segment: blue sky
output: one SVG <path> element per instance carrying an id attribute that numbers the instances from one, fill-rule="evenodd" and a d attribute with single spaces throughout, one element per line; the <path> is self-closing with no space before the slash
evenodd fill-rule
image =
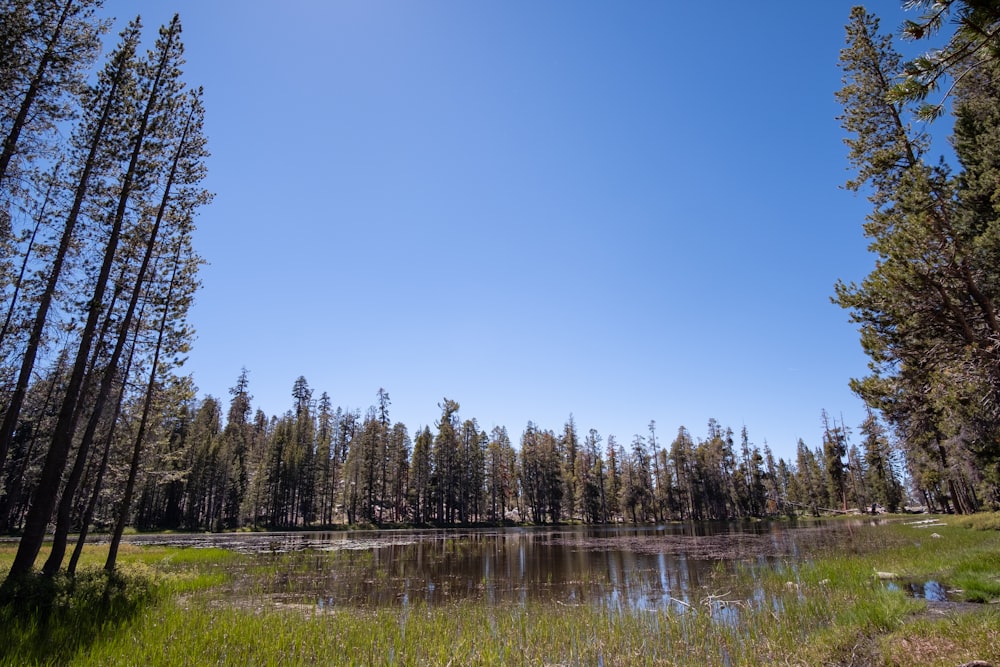
<path id="1" fill-rule="evenodd" d="M 200 215 L 196 246 L 208 262 L 190 319 L 198 334 L 187 367 L 202 392 L 224 399 L 245 365 L 255 405 L 274 415 L 292 407 L 291 386 L 299 374 L 337 405 L 365 410 L 382 386 L 392 397 L 391 417 L 414 430 L 436 420 L 443 397 L 459 401 L 463 418 L 476 417 L 484 429 L 505 424 L 515 442 L 528 421 L 559 431 L 571 412 L 582 434 L 592 427 L 627 444 L 653 420 L 666 444 L 681 425 L 703 438 L 710 417 L 789 458 L 799 437 L 812 447 L 821 443 L 821 409 L 854 428 L 863 420 L 863 405 L 848 389 L 848 379 L 865 373 L 865 360 L 848 314 L 829 302 L 836 279 L 859 280 L 873 265 L 860 230 L 868 202 L 840 187 L 849 176 L 834 93 L 841 86 L 837 61 L 851 2 L 768 3 L 355 1 L 131 2 L 107 1 L 117 31 L 139 10 L 150 37 L 177 10 L 183 21 L 188 83 L 204 86 L 211 152 L 207 185 L 217 197 Z M 897 0 L 867 4 L 893 30 L 905 16 Z"/>

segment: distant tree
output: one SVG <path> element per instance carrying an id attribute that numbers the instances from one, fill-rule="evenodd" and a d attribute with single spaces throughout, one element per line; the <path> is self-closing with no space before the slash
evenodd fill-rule
<path id="1" fill-rule="evenodd" d="M 538 432 L 538 460 L 540 479 L 540 500 L 543 515 L 547 515 L 549 522 L 558 523 L 562 517 L 565 485 L 563 475 L 563 464 L 562 449 L 556 436 L 550 429 Z"/>
<path id="2" fill-rule="evenodd" d="M 758 448 L 751 445 L 747 429 L 745 425 L 741 430 L 741 459 L 738 469 L 742 490 L 740 494 L 742 501 L 742 516 L 761 517 L 766 514 L 766 504 L 767 492 L 765 480 L 767 474 L 764 468 L 765 459 Z"/>
<path id="3" fill-rule="evenodd" d="M 459 468 L 465 472 L 459 478 L 460 499 L 459 506 L 459 520 L 463 523 L 478 519 L 481 515 L 483 504 L 483 496 L 485 469 L 485 453 L 484 448 L 488 438 L 481 432 L 475 419 L 467 419 L 462 424 L 459 436 L 460 443 L 459 450 Z"/>
<path id="4" fill-rule="evenodd" d="M 410 467 L 409 486 L 409 502 L 413 516 L 413 521 L 417 524 L 421 524 L 430 520 L 432 512 L 432 458 L 433 436 L 428 426 L 418 433 L 414 443 Z"/>
<path id="5" fill-rule="evenodd" d="M 813 516 L 819 516 L 821 509 L 829 509 L 828 487 L 826 483 L 824 472 L 820 464 L 820 458 L 800 439 L 797 444 L 797 450 L 795 483 L 793 487 L 793 496 L 798 504 L 807 507 Z"/>
<path id="6" fill-rule="evenodd" d="M 293 488 L 294 480 L 297 472 L 294 448 L 294 415 L 290 410 L 274 420 L 270 430 L 266 448 L 266 482 L 269 523 L 270 527 L 291 527 L 293 523 L 293 510 L 294 505 Z"/>
<path id="7" fill-rule="evenodd" d="M 677 519 L 683 520 L 695 518 L 695 505 L 694 450 L 694 443 L 687 429 L 681 426 L 670 448 L 670 459 L 673 467 L 675 498 L 671 504 Z"/>
<path id="8" fill-rule="evenodd" d="M 373 405 L 368 411 L 361 425 L 360 431 L 352 441 L 345 464 L 345 472 L 346 482 L 344 492 L 349 524 L 354 524 L 360 519 L 370 523 L 379 522 L 380 502 L 379 488 L 381 484 L 378 474 L 380 463 L 383 453 L 382 425 L 377 410 Z"/>
<path id="9" fill-rule="evenodd" d="M 261 519 L 269 521 L 270 498 L 268 494 L 270 445 L 271 441 L 271 425 L 266 414 L 258 408 L 253 417 L 251 432 L 251 446 L 248 460 L 249 476 L 247 492 L 244 497 L 241 508 L 241 514 L 249 519 L 250 525 L 257 529 Z"/>
<path id="10" fill-rule="evenodd" d="M 222 433 L 223 457 L 227 467 L 226 482 L 222 512 L 222 525 L 231 529 L 242 523 L 241 510 L 249 483 L 249 460 L 253 437 L 253 430 L 250 420 L 252 413 L 252 397 L 249 392 L 249 381 L 247 368 L 243 368 L 235 384 L 229 391 L 231 398 L 224 429 Z"/>
<path id="11" fill-rule="evenodd" d="M 520 482 L 524 495 L 524 499 L 531 512 L 531 519 L 533 523 L 540 524 L 544 522 L 546 482 L 544 455 L 542 448 L 540 432 L 530 420 L 521 436 L 519 453 L 520 467 L 519 465 Z"/>
<path id="12" fill-rule="evenodd" d="M 611 521 L 618 521 L 621 516 L 621 501 L 622 487 L 620 462 L 624 457 L 620 455 L 620 449 L 613 434 L 608 436 L 606 448 L 607 464 L 607 481 L 605 493 L 606 515 Z"/>
<path id="13" fill-rule="evenodd" d="M 633 523 L 649 521 L 653 497 L 650 459 L 643 436 L 637 434 L 633 440 L 631 454 L 624 466 L 625 485 L 623 490 L 625 508 L 631 516 Z"/>
<path id="14" fill-rule="evenodd" d="M 578 454 L 576 468 L 579 472 L 580 506 L 584 520 L 594 524 L 606 522 L 605 514 L 606 506 L 603 486 L 604 478 L 603 463 L 600 450 L 601 437 L 595 429 L 590 429 L 584 440 L 583 445 Z"/>
<path id="15" fill-rule="evenodd" d="M 780 511 L 787 513 L 792 518 L 795 514 L 794 506 L 787 500 L 801 497 L 801 492 L 797 492 L 798 483 L 792 468 L 783 458 L 779 458 L 776 467 L 777 472 L 775 486 L 782 491 L 778 505 Z"/>
<path id="16" fill-rule="evenodd" d="M 648 425 L 649 435 L 648 441 L 651 455 L 653 488 L 651 503 L 654 520 L 658 522 L 664 519 L 669 503 L 670 485 L 666 452 L 660 450 L 658 440 L 656 436 L 656 420 L 651 420 Z"/>
<path id="17" fill-rule="evenodd" d="M 785 511 L 784 503 L 787 492 L 786 475 L 781 474 L 780 469 L 774 458 L 772 450 L 765 441 L 763 456 L 765 465 L 764 488 L 766 503 L 764 510 L 765 515 L 779 515 Z"/>
<path id="18" fill-rule="evenodd" d="M 317 404 L 316 459 L 314 488 L 315 492 L 316 512 L 319 523 L 324 526 L 332 525 L 335 500 L 336 473 L 337 465 L 333 444 L 337 427 L 330 397 L 327 392 L 323 392 Z"/>
<path id="19" fill-rule="evenodd" d="M 409 483 L 409 469 L 412 444 L 405 425 L 398 421 L 393 426 L 389 436 L 388 458 L 390 466 L 387 483 L 391 493 L 386 500 L 390 505 L 392 510 L 392 520 L 398 522 L 403 521 L 407 510 L 407 491 Z"/>
<path id="20" fill-rule="evenodd" d="M 863 459 L 866 465 L 867 486 L 870 488 L 875 500 L 881 504 L 890 512 L 897 512 L 902 502 L 902 488 L 895 467 L 891 448 L 884 429 L 875 416 L 873 412 L 869 409 L 861 430 L 864 437 L 862 444 L 864 450 Z"/>
<path id="21" fill-rule="evenodd" d="M 378 523 L 382 523 L 384 516 L 384 510 L 387 503 L 389 478 L 388 468 L 392 455 L 390 447 L 390 428 L 389 407 L 391 403 L 389 395 L 383 388 L 379 388 L 377 395 L 377 405 L 378 429 L 374 440 L 370 458 L 368 487 L 369 493 L 367 504 L 371 507 L 377 506 L 377 512 L 373 513 L 374 519 L 376 514 Z"/>
<path id="22" fill-rule="evenodd" d="M 436 486 L 435 490 L 438 521 L 449 524 L 454 523 L 458 511 L 460 486 L 460 479 L 463 472 L 460 467 L 458 429 L 458 417 L 459 403 L 446 398 L 439 405 L 441 416 L 437 426 L 438 432 L 434 439 L 432 457 Z"/>
<path id="23" fill-rule="evenodd" d="M 210 530 L 219 505 L 221 490 L 218 483 L 222 475 L 219 458 L 220 446 L 219 439 L 222 433 L 221 416 L 221 408 L 218 401 L 212 396 L 206 396 L 196 411 L 185 441 L 188 448 L 188 467 L 189 473 L 185 494 L 186 498 L 185 525 L 188 529 L 199 530 Z"/>
<path id="24" fill-rule="evenodd" d="M 513 498 L 516 473 L 514 462 L 516 456 L 505 427 L 498 426 L 493 428 L 487 447 L 486 462 L 485 466 L 488 504 L 487 518 L 491 521 L 501 521 L 505 519 L 510 503 Z"/>
<path id="25" fill-rule="evenodd" d="M 844 463 L 844 458 L 847 453 L 847 439 L 843 426 L 837 426 L 835 422 L 831 422 L 825 410 L 821 413 L 824 428 L 823 443 L 823 452 L 824 468 L 826 473 L 827 495 L 831 503 L 835 503 L 842 510 L 847 510 L 847 476 Z"/>
<path id="26" fill-rule="evenodd" d="M 579 443 L 575 422 L 572 413 L 564 425 L 562 434 L 559 441 L 559 448 L 562 461 L 563 497 L 563 503 L 567 517 L 571 520 L 577 516 L 577 507 L 579 495 L 578 491 L 579 473 L 576 466 Z"/>
<path id="27" fill-rule="evenodd" d="M 707 439 L 695 448 L 693 454 L 694 468 L 691 486 L 694 509 L 693 515 L 699 518 L 726 519 L 737 515 L 742 501 L 736 482 L 734 444 L 731 430 L 722 428 L 715 419 L 709 419 Z"/>

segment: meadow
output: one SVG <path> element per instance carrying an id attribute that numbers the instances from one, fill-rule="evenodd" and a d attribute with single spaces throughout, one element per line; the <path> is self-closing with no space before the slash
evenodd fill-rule
<path id="1" fill-rule="evenodd" d="M 270 594 L 276 581 L 286 578 L 290 553 L 262 561 L 226 549 L 125 545 L 120 555 L 120 571 L 109 577 L 102 569 L 104 547 L 89 547 L 77 577 L 32 578 L 3 587 L 0 609 L 0 660 L 1 664 L 134 665 L 223 664 L 284 665 L 307 664 L 380 665 L 958 665 L 974 660 L 1000 662 L 1000 514 L 942 518 L 933 528 L 901 519 L 861 528 L 857 549 L 825 544 L 811 553 L 762 563 L 758 558 L 715 569 L 709 583 L 678 604 L 655 609 L 578 603 L 561 599 L 493 602 L 466 598 L 442 605 L 420 603 L 336 606 L 282 601 Z M 0 573 L 5 573 L 13 557 L 14 544 L 0 545 Z M 928 583 L 947 594 L 940 600 L 919 597 Z M 336 553 L 314 555 L 336 568 Z M 238 577 L 239 596 L 232 595 Z"/>

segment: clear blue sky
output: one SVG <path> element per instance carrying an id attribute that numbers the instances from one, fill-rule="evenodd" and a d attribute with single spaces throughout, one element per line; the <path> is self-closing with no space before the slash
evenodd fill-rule
<path id="1" fill-rule="evenodd" d="M 527 421 L 559 431 L 571 412 L 582 434 L 592 427 L 627 444 L 655 418 L 660 439 L 668 444 L 682 424 L 700 438 L 710 417 L 789 458 L 798 438 L 821 444 L 821 409 L 856 428 L 864 408 L 848 387 L 849 377 L 865 374 L 866 361 L 847 313 L 829 302 L 836 279 L 859 280 L 873 265 L 860 229 L 869 204 L 840 187 L 849 175 L 834 93 L 841 86 L 837 60 L 851 1 L 698 3 L 549 1 L 213 1 L 106 2 L 117 32 L 138 10 L 150 38 L 178 10 L 184 26 L 188 83 L 205 86 L 213 204 L 201 213 L 195 245 L 208 262 L 190 319 L 198 334 L 188 365 L 201 392 L 223 399 L 245 365 L 255 406 L 272 415 L 290 409 L 292 383 L 300 375 L 337 405 L 365 410 L 383 386 L 392 397 L 391 417 L 414 430 L 437 419 L 442 397 L 452 398 L 485 429 L 505 424 L 516 444 Z M 898 0 L 868 3 L 892 30 L 904 17 Z"/>

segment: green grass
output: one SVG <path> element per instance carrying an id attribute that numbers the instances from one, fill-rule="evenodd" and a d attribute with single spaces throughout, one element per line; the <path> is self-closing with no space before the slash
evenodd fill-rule
<path id="1" fill-rule="evenodd" d="M 935 609 L 886 586 L 874 573 L 891 572 L 912 581 L 934 578 L 948 588 L 964 590 L 966 599 L 1000 600 L 1000 531 L 974 529 L 963 520 L 946 516 L 947 527 L 920 528 L 898 524 L 859 528 L 854 547 L 816 554 L 806 561 L 716 568 L 712 586 L 688 608 L 659 611 L 626 610 L 544 603 L 490 605 L 468 600 L 441 607 L 417 606 L 320 611 L 310 605 L 276 606 L 257 586 L 233 604 L 219 593 L 232 585 L 230 571 L 255 572 L 245 557 L 220 550 L 126 547 L 121 552 L 122 573 L 109 580 L 98 567 L 104 558 L 95 548 L 78 577 L 28 581 L 0 605 L 0 660 L 1 664 L 144 665 L 205 664 L 303 665 L 308 664 L 383 665 L 738 665 L 779 664 L 954 665 L 977 659 L 1000 663 L 1000 604 L 953 605 Z M 9 567 L 13 549 L 0 547 L 0 573 Z"/>
<path id="2" fill-rule="evenodd" d="M 1000 512 L 983 512 L 975 514 L 955 518 L 956 523 L 965 527 L 972 528 L 978 530 L 989 530 L 1000 531 Z"/>

